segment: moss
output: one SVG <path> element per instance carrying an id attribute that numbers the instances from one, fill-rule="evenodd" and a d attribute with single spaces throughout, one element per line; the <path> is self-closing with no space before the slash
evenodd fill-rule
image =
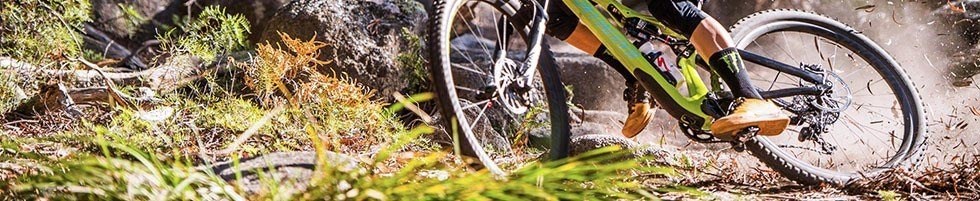
<path id="1" fill-rule="evenodd" d="M 26 0 L 22 1 L 4 1 L 0 7 L 0 35 L 5 36 L 0 38 L 0 56 L 9 56 L 27 62 L 36 64 L 47 63 L 55 61 L 62 61 L 66 58 L 82 56 L 82 37 L 80 31 L 86 22 L 90 21 L 89 11 L 92 5 L 86 0 Z"/>
<path id="2" fill-rule="evenodd" d="M 429 87 L 431 82 L 428 78 L 428 73 L 426 65 L 424 41 L 418 35 L 403 27 L 401 35 L 405 42 L 405 46 L 400 54 L 396 58 L 396 60 L 401 69 L 409 73 L 405 73 L 405 79 L 408 80 L 408 85 L 405 91 L 409 94 L 413 94 L 430 91 Z"/>

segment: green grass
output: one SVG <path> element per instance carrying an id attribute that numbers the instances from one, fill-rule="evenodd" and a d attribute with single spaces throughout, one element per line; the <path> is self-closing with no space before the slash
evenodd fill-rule
<path id="1" fill-rule="evenodd" d="M 402 52 L 398 54 L 395 60 L 403 71 L 407 72 L 405 75 L 406 80 L 408 80 L 407 93 L 412 94 L 420 93 L 429 90 L 430 81 L 428 78 L 427 63 L 424 57 L 425 53 L 425 48 L 423 39 L 406 28 L 403 28 L 401 34 L 402 38 L 406 41 L 406 46 Z"/>
<path id="2" fill-rule="evenodd" d="M 215 6 L 207 6 L 196 18 L 186 18 L 182 20 L 178 24 L 176 29 L 171 29 L 161 36 L 159 36 L 162 42 L 161 46 L 168 50 L 177 54 L 189 54 L 200 58 L 206 62 L 213 62 L 222 54 L 245 50 L 250 46 L 247 39 L 250 29 L 250 25 L 243 15 L 230 15 L 226 13 L 223 7 Z"/>
<path id="3" fill-rule="evenodd" d="M 51 133 L 8 134 L 6 129 L 0 129 L 0 188 L 0 200 L 321 200 L 485 200 L 498 199 L 521 200 L 582 200 L 639 199 L 651 196 L 636 179 L 641 175 L 673 175 L 673 169 L 644 166 L 641 159 L 620 160 L 630 151 L 606 148 L 564 160 L 546 162 L 520 161 L 505 164 L 512 174 L 504 178 L 473 168 L 428 140 L 435 131 L 427 125 L 404 125 L 399 118 L 406 103 L 390 105 L 372 99 L 372 92 L 348 80 L 322 74 L 317 70 L 330 62 L 318 60 L 320 49 L 329 45 L 311 40 L 295 39 L 283 34 L 281 46 L 262 44 L 255 46 L 253 60 L 233 62 L 235 75 L 228 77 L 208 74 L 204 82 L 160 95 L 163 101 L 150 108 L 92 107 L 93 113 L 105 113 L 106 118 L 96 118 L 46 122 L 42 124 L 69 124 L 67 130 Z M 0 41 L 0 55 L 26 60 L 45 68 L 63 68 L 71 65 L 63 59 L 75 57 L 97 58 L 98 54 L 80 49 L 78 27 L 88 20 L 89 3 L 84 0 L 28 0 L 2 3 L 0 31 L 4 36 Z M 227 15 L 221 7 L 208 7 L 198 17 L 178 19 L 178 25 L 160 36 L 162 47 L 170 55 L 167 62 L 185 62 L 196 57 L 208 62 L 223 60 L 221 54 L 252 49 L 246 40 L 249 25 L 241 15 Z M 282 183 L 261 172 L 261 193 L 248 194 L 236 183 L 228 183 L 201 166 L 204 161 L 223 160 L 235 161 L 265 153 L 311 149 L 318 155 L 315 173 L 307 182 L 308 191 L 292 192 L 290 183 Z M 412 104 L 433 100 L 427 92 L 423 39 L 403 29 L 408 48 L 397 59 L 411 85 L 405 92 L 412 94 Z M 16 104 L 12 86 L 21 82 L 0 74 L 0 112 Z M 333 166 L 326 158 L 328 151 L 353 156 L 358 162 L 355 168 Z M 118 4 L 128 22 L 136 24 L 146 20 L 129 5 Z M 36 29 L 47 35 L 28 35 L 26 29 Z M 525 127 L 538 127 L 544 124 L 529 122 Z M 412 151 L 415 157 L 403 157 Z"/>
<path id="4" fill-rule="evenodd" d="M 334 166 L 321 160 L 316 167 L 314 177 L 310 178 L 308 191 L 292 194 L 281 194 L 286 191 L 266 190 L 264 194 L 245 195 L 234 185 L 221 180 L 212 173 L 194 167 L 182 157 L 171 159 L 162 159 L 154 154 L 107 141 L 94 140 L 106 154 L 79 157 L 75 159 L 52 162 L 41 173 L 20 177 L 16 182 L 8 183 L 10 191 L 2 194 L 11 198 L 24 199 L 84 200 L 91 199 L 132 200 L 209 200 L 218 199 L 237 200 L 248 199 L 318 200 L 323 198 L 357 200 L 487 200 L 493 199 L 514 200 L 587 200 L 638 199 L 649 195 L 633 177 L 640 175 L 658 174 L 665 175 L 674 174 L 670 169 L 641 166 L 638 160 L 618 160 L 629 152 L 613 147 L 597 150 L 569 159 L 544 163 L 529 163 L 516 170 L 508 178 L 497 178 L 486 171 L 470 171 L 461 166 L 441 162 L 448 154 L 441 152 L 435 152 L 423 157 L 414 158 L 395 172 L 379 172 L 373 167 L 389 159 L 387 154 L 378 154 L 369 162 L 360 164 L 354 169 Z M 425 126 L 398 133 L 398 140 L 383 147 L 383 153 L 391 153 L 403 148 L 406 143 L 433 131 Z M 265 181 L 262 189 L 276 189 L 286 184 Z M 319 156 L 324 157 L 324 149 L 318 149 Z"/>

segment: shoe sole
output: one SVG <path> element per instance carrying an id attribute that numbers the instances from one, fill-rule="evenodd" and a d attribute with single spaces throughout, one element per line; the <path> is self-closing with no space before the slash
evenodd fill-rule
<path id="1" fill-rule="evenodd" d="M 731 136 L 736 132 L 752 126 L 758 127 L 760 130 L 757 135 L 774 136 L 781 134 L 788 126 L 790 120 L 787 118 L 780 115 L 768 115 L 766 116 L 755 116 L 751 118 L 741 117 L 732 117 L 726 121 L 716 121 L 711 127 L 716 136 L 722 135 L 727 136 Z M 728 122 L 739 122 L 737 123 L 726 123 Z"/>
<path id="2" fill-rule="evenodd" d="M 646 115 L 647 117 L 643 119 L 643 124 L 639 124 L 631 125 L 628 120 L 625 124 L 621 132 L 624 136 L 628 138 L 632 138 L 634 137 L 644 130 L 649 123 L 653 118 L 653 112 L 650 110 L 646 113 L 650 115 Z M 627 132 L 628 130 L 632 130 L 635 129 L 637 130 L 634 132 Z"/>

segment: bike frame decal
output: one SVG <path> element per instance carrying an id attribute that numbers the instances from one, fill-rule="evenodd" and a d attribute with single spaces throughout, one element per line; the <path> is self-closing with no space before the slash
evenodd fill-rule
<path id="1" fill-rule="evenodd" d="M 693 54 L 689 57 L 680 59 L 677 65 L 681 68 L 681 72 L 688 83 L 688 89 L 690 93 L 686 96 L 682 94 L 679 89 L 671 84 L 644 58 L 639 50 L 625 36 L 622 26 L 618 24 L 614 25 L 592 2 L 596 3 L 601 8 L 614 8 L 624 16 L 628 18 L 638 18 L 657 26 L 666 35 L 680 39 L 686 39 L 686 37 L 671 30 L 658 20 L 651 16 L 643 15 L 615 0 L 576 0 L 561 0 L 568 6 L 570 10 L 578 16 L 583 24 L 591 30 L 614 57 L 624 64 L 636 77 L 652 77 L 655 83 L 642 83 L 648 86 L 655 86 L 663 90 L 675 104 L 660 103 L 674 118 L 681 119 L 686 115 L 692 115 L 704 120 L 700 127 L 704 130 L 709 130 L 712 121 L 712 117 L 704 113 L 701 107 L 709 90 L 700 78 L 696 70 L 695 60 L 698 54 Z M 665 97 L 660 97 L 656 100 L 665 100 Z M 670 108 L 676 106 L 681 108 Z"/>

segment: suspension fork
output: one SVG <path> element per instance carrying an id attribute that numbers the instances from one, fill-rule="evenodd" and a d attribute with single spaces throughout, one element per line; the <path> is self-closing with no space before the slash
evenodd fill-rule
<path id="1" fill-rule="evenodd" d="M 518 83 L 522 85 L 528 85 L 533 82 L 533 77 L 536 72 L 541 51 L 541 44 L 544 39 L 544 34 L 546 27 L 546 22 L 548 18 L 547 7 L 551 0 L 540 0 L 538 1 L 530 1 L 534 8 L 534 19 L 528 32 L 533 34 L 528 35 L 528 52 L 523 63 L 523 67 L 526 68 L 523 74 L 521 75 L 523 82 Z M 530 87 L 528 86 L 520 86 L 523 87 Z"/>

